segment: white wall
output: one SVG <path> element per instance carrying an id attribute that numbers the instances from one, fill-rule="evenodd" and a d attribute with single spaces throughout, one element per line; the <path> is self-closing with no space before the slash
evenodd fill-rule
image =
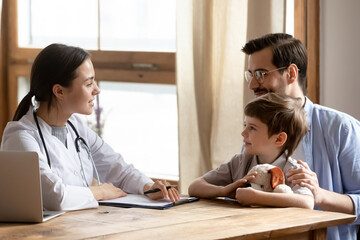
<path id="1" fill-rule="evenodd" d="M 320 104 L 345 112 L 360 120 L 360 25 L 360 0 L 320 0 Z"/>

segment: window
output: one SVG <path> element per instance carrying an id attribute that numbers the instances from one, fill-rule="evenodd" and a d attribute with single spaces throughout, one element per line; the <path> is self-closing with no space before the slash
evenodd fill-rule
<path id="1" fill-rule="evenodd" d="M 178 180 L 178 156 L 177 109 L 176 87 L 173 85 L 165 85 L 134 83 L 122 83 L 116 82 L 100 81 L 100 87 L 102 92 L 99 96 L 99 105 L 101 109 L 100 120 L 100 124 L 104 126 L 101 130 L 101 134 L 105 141 L 116 151 L 120 153 L 128 163 L 132 163 L 140 170 L 144 172 L 149 176 L 157 178 L 164 178 L 172 180 Z M 86 118 L 91 126 L 95 126 L 95 114 Z"/>
<path id="2" fill-rule="evenodd" d="M 96 50 L 147 51 L 175 52 L 176 20 L 176 0 L 170 0 L 57 0 L 18 0 L 18 43 L 20 47 L 33 47 L 42 48 L 54 42 L 59 42 L 71 45 L 79 46 L 89 50 Z"/>
<path id="3" fill-rule="evenodd" d="M 135 1 L 123 0 L 102 0 L 100 10 L 100 31 L 101 41 L 100 48 L 104 50 L 146 51 L 156 51 L 175 52 L 176 47 L 175 43 L 176 29 L 176 8 L 175 10 L 176 1 L 172 0 L 139 0 Z"/>
<path id="4" fill-rule="evenodd" d="M 17 102 L 20 103 L 20 102 L 25 95 L 29 92 L 30 88 L 30 79 L 26 77 L 18 77 L 17 80 L 18 91 L 17 96 Z"/>
<path id="5" fill-rule="evenodd" d="M 294 4 L 294 0 L 286 0 L 286 31 L 285 29 L 286 33 L 287 33 L 293 36 L 294 36 Z"/>
<path id="6" fill-rule="evenodd" d="M 18 38 L 18 43 L 20 47 L 29 47 L 42 48 L 52 43 L 57 42 L 71 45 L 80 46 L 86 49 L 97 49 L 98 45 L 98 20 L 97 16 L 98 10 L 97 0 L 18 0 L 18 27 L 19 31 Z"/>
<path id="7" fill-rule="evenodd" d="M 17 104 L 28 91 L 31 63 L 43 47 L 55 42 L 78 46 L 87 49 L 91 53 L 97 79 L 102 90 L 99 98 L 100 106 L 104 108 L 103 115 L 104 119 L 103 138 L 117 151 L 123 155 L 126 162 L 131 163 L 151 177 L 178 180 L 178 150 L 177 127 L 177 110 L 175 76 L 176 20 L 176 0 L 51 0 L 19 0 L 9 2 L 9 33 L 16 41 L 10 42 L 10 61 L 13 74 L 9 76 L 14 99 L 10 102 L 12 114 L 15 111 Z M 94 116 L 88 116 L 84 120 L 93 125 Z"/>

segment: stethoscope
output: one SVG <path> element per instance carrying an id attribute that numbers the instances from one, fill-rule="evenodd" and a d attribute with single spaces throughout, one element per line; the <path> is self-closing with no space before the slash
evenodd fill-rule
<path id="1" fill-rule="evenodd" d="M 85 140 L 81 137 L 73 124 L 68 120 L 67 121 L 67 122 L 75 133 L 76 137 L 74 142 L 77 153 L 80 161 L 81 169 L 82 174 L 86 184 L 89 187 L 88 183 L 87 183 L 85 174 L 82 161 L 80 154 L 80 146 L 82 145 L 85 149 L 92 164 L 95 171 L 96 177 L 99 185 L 101 184 L 98 172 L 91 154 L 90 149 L 87 144 Z M 51 164 L 50 159 L 45 142 L 36 114 L 36 110 L 34 108 L 33 113 L 34 119 L 41 139 L 44 147 L 47 158 L 47 161 L 50 168 L 51 168 Z"/>

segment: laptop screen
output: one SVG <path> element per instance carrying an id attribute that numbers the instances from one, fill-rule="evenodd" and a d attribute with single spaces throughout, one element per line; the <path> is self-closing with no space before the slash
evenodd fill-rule
<path id="1" fill-rule="evenodd" d="M 42 222 L 43 220 L 42 198 L 41 193 L 41 187 L 38 154 L 35 152 L 10 152 L 0 151 L 0 189 L 1 193 L 0 204 L 0 221 L 13 222 Z"/>

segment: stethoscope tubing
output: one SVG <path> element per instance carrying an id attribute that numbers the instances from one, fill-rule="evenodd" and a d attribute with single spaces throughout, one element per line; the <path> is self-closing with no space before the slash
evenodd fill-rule
<path id="1" fill-rule="evenodd" d="M 95 171 L 96 177 L 99 185 L 101 184 L 99 175 L 96 166 L 92 157 L 90 149 L 87 144 L 85 140 L 81 137 L 80 136 L 74 125 L 68 120 L 67 121 L 67 122 L 75 133 L 76 137 L 74 142 L 77 153 L 80 161 L 82 174 L 87 186 L 88 186 L 88 184 L 86 180 L 85 174 L 82 161 L 80 154 L 80 145 L 82 142 L 82 144 L 86 151 Z M 50 159 L 45 142 L 36 114 L 36 110 L 34 108 L 33 113 L 34 119 L 41 139 L 44 147 L 47 158 L 47 161 L 50 168 L 51 168 L 51 163 Z"/>

